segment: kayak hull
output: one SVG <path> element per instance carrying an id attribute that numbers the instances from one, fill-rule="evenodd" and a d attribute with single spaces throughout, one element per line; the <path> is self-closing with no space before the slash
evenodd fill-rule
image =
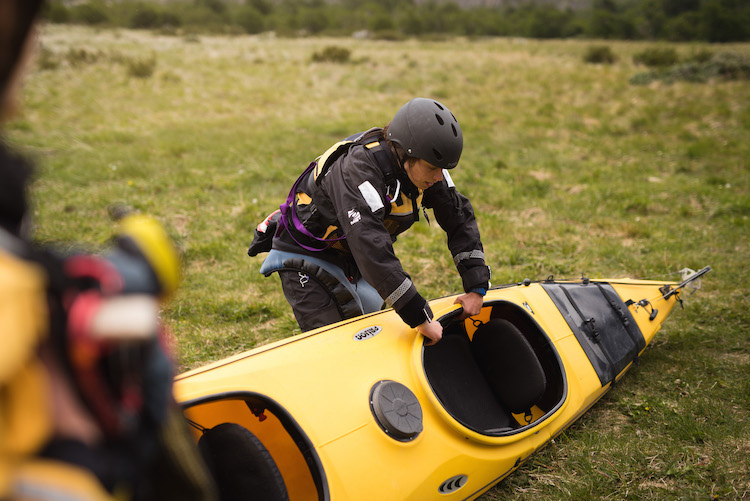
<path id="1" fill-rule="evenodd" d="M 455 296 L 436 299 L 429 303 L 444 327 L 444 339 L 431 348 L 390 309 L 308 332 L 222 360 L 176 377 L 174 390 L 198 441 L 205 430 L 227 422 L 241 424 L 261 441 L 279 469 L 291 499 L 474 499 L 503 479 L 595 404 L 638 359 L 678 300 L 678 294 L 662 297 L 675 283 L 623 279 L 590 281 L 521 283 L 488 290 L 481 314 L 459 322 L 460 307 L 454 306 Z"/>

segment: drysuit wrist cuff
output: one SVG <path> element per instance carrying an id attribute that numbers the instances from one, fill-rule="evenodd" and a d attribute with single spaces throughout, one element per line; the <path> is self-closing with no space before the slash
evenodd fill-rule
<path id="1" fill-rule="evenodd" d="M 426 318 L 432 318 L 432 311 L 429 305 L 421 295 L 417 294 L 401 308 L 397 312 L 405 323 L 410 327 L 414 328 L 425 322 Z"/>

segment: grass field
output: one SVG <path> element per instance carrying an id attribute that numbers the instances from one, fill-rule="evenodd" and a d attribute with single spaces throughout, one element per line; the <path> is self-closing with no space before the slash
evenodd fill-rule
<path id="1" fill-rule="evenodd" d="M 42 31 L 43 53 L 25 85 L 25 112 L 9 126 L 9 138 L 36 157 L 40 171 L 33 192 L 37 239 L 47 242 L 82 242 L 95 248 L 105 244 L 114 227 L 108 213 L 121 204 L 156 216 L 169 228 L 184 256 L 184 284 L 164 315 L 178 342 L 180 369 L 187 369 L 299 332 L 276 278 L 264 279 L 257 271 L 262 258 L 245 255 L 255 225 L 284 199 L 292 181 L 312 159 L 345 135 L 387 122 L 400 105 L 417 95 L 443 100 L 458 117 L 466 137 L 462 163 L 452 174 L 458 188 L 473 200 L 495 284 L 554 276 L 673 278 L 680 268 L 714 267 L 698 293 L 686 299 L 684 311 L 676 310 L 634 371 L 581 420 L 481 499 L 747 499 L 750 495 L 750 286 L 750 80 L 632 86 L 629 79 L 645 69 L 634 65 L 631 58 L 648 43 L 606 42 L 619 59 L 612 65 L 585 64 L 582 57 L 592 42 L 506 39 L 384 42 L 346 39 L 276 39 L 272 37 L 184 37 L 51 26 Z M 438 228 L 422 222 L 397 242 L 396 252 L 425 297 L 458 292 L 461 284 Z M 312 62 L 312 55 L 330 46 L 348 47 L 352 55 L 347 63 Z M 750 45 L 714 46 L 673 45 L 681 55 L 703 50 L 750 53 Z"/>

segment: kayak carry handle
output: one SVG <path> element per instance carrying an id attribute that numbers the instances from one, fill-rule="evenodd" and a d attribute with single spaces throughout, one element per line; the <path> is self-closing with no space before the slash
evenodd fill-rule
<path id="1" fill-rule="evenodd" d="M 665 285 L 659 289 L 662 295 L 651 300 L 659 301 L 668 299 L 674 295 L 678 294 L 681 289 L 713 270 L 709 265 L 696 272 L 686 269 L 682 270 L 685 279 L 673 288 L 669 285 Z M 656 318 L 658 311 L 651 303 L 648 299 L 643 299 L 637 302 L 631 299 L 630 299 L 624 303 L 628 307 L 634 304 L 645 308 L 648 306 L 652 309 L 649 313 L 649 320 L 652 321 Z M 677 300 L 683 308 L 682 300 L 678 295 Z"/>
<path id="2" fill-rule="evenodd" d="M 460 304 L 454 304 L 440 311 L 435 317 L 441 324 L 445 328 L 455 317 L 460 316 L 463 312 L 463 306 Z"/>
<path id="3" fill-rule="evenodd" d="M 707 266 L 702 269 L 696 272 L 687 275 L 686 278 L 673 289 L 667 287 L 666 285 L 661 291 L 663 295 L 662 295 L 661 299 L 667 299 L 678 292 L 682 288 L 697 280 L 701 277 L 706 274 L 712 270 L 711 266 Z"/>

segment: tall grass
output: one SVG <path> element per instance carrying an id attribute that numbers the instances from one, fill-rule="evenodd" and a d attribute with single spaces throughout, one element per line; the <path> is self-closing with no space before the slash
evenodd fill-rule
<path id="1" fill-rule="evenodd" d="M 684 267 L 713 266 L 699 294 L 687 298 L 685 311 L 675 311 L 640 366 L 588 414 L 483 499 L 673 499 L 742 498 L 750 495 L 749 357 L 750 200 L 750 81 L 628 83 L 639 70 L 632 61 L 649 44 L 607 42 L 615 57 L 611 65 L 585 64 L 588 42 L 505 39 L 385 42 L 381 41 L 207 36 L 178 38 L 124 30 L 108 31 L 51 26 L 42 33 L 44 52 L 25 89 L 25 113 L 10 125 L 9 138 L 38 158 L 39 174 L 33 188 L 36 237 L 45 242 L 78 241 L 97 248 L 112 234 L 111 210 L 122 205 L 157 216 L 170 230 L 185 256 L 182 290 L 163 314 L 178 342 L 179 367 L 186 369 L 299 332 L 276 278 L 265 279 L 257 271 L 262 258 L 245 256 L 255 225 L 284 199 L 291 183 L 309 161 L 345 135 L 387 122 L 400 105 L 415 96 L 431 96 L 446 103 L 462 123 L 466 142 L 461 164 L 452 174 L 458 188 L 473 200 L 495 284 L 549 276 L 666 277 Z M 396 244 L 397 253 L 425 297 L 460 291 L 460 283 L 438 227 L 421 222 Z M 345 46 L 352 56 L 341 62 L 315 62 L 313 55 L 335 45 Z M 682 56 L 708 47 L 673 45 Z M 748 56 L 749 45 L 721 46 Z M 145 61 L 148 71 L 133 70 Z"/>

